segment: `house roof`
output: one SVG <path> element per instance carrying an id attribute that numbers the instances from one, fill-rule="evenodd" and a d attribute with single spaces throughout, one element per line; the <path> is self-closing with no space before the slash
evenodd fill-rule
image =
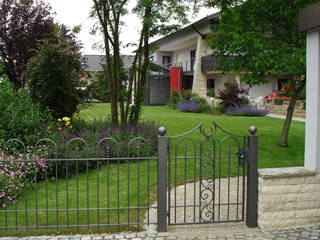
<path id="1" fill-rule="evenodd" d="M 85 63 L 86 61 L 85 70 L 87 72 L 102 72 L 103 70 L 103 69 L 100 63 L 105 62 L 105 55 L 85 55 Z M 124 65 L 124 69 L 126 70 L 130 69 L 134 56 L 130 55 L 124 55 L 120 56 L 122 57 Z"/>
<path id="2" fill-rule="evenodd" d="M 209 21 L 214 19 L 218 20 L 219 16 L 219 13 L 216 13 L 209 15 L 197 21 L 186 26 L 187 27 L 182 28 L 177 31 L 163 37 L 150 43 L 151 44 L 156 45 L 161 43 L 161 42 L 175 37 L 175 35 L 179 34 L 183 34 L 183 32 L 186 32 Z"/>
<path id="3" fill-rule="evenodd" d="M 320 28 L 320 14 L 319 16 L 320 10 L 320 2 L 317 2 L 317 3 L 310 5 L 305 8 L 300 10 L 299 15 L 299 30 L 302 32 L 307 31 L 311 31 Z"/>

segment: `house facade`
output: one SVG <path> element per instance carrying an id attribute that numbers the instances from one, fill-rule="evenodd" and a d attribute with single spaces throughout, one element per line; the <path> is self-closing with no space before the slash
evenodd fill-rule
<path id="1" fill-rule="evenodd" d="M 235 76 L 231 74 L 222 74 L 222 72 L 213 71 L 214 62 L 212 56 L 212 49 L 207 45 L 206 37 L 211 34 L 211 25 L 219 25 L 219 18 L 218 13 L 216 13 L 203 18 L 198 21 L 191 24 L 174 33 L 152 42 L 151 44 L 157 47 L 157 50 L 152 56 L 154 62 L 161 65 L 171 68 L 180 68 L 182 72 L 182 89 L 189 89 L 204 97 L 206 97 L 211 89 L 213 89 L 217 95 L 219 89 L 224 87 L 224 82 L 234 80 L 240 81 L 240 76 Z M 263 85 L 255 86 L 249 89 L 249 96 L 253 98 L 263 98 L 268 92 L 272 92 L 281 87 L 282 83 L 287 80 L 287 76 L 266 76 L 268 83 Z"/>

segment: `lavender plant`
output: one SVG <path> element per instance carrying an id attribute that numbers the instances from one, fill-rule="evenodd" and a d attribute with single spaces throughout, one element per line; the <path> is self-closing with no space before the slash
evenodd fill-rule
<path id="1" fill-rule="evenodd" d="M 226 109 L 225 113 L 228 115 L 233 116 L 265 116 L 270 113 L 268 109 L 258 109 L 257 105 L 247 105 L 243 106 L 233 105 L 235 106 L 230 106 Z"/>
<path id="2" fill-rule="evenodd" d="M 184 101 L 183 103 L 179 104 L 178 104 L 176 108 L 181 110 L 185 112 L 199 112 L 200 106 L 201 104 L 199 102 L 192 100 L 188 101 Z"/>

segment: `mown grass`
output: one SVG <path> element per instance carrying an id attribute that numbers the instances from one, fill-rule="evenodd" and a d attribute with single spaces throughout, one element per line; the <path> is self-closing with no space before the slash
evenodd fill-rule
<path id="1" fill-rule="evenodd" d="M 99 164 L 99 172 L 95 169 L 89 171 L 88 182 L 86 173 L 81 173 L 70 178 L 58 180 L 58 199 L 59 209 L 66 209 L 67 205 L 69 209 L 76 209 L 78 204 L 81 211 L 62 211 L 58 214 L 54 211 L 47 214 L 42 211 L 28 213 L 28 218 L 26 218 L 25 209 L 31 210 L 40 209 L 46 209 L 48 200 L 48 209 L 56 209 L 56 182 L 53 178 L 47 182 L 48 188 L 48 198 L 46 198 L 46 182 L 42 181 L 38 185 L 37 193 L 32 185 L 26 197 L 21 197 L 15 206 L 10 206 L 7 210 L 23 210 L 17 214 L 10 212 L 0 215 L 0 226 L 5 226 L 6 222 L 8 226 L 25 226 L 27 222 L 29 226 L 56 225 L 58 219 L 60 225 L 67 225 L 87 224 L 89 219 L 90 224 L 102 223 L 107 224 L 128 223 L 128 196 L 131 207 L 138 206 L 138 198 L 140 207 L 150 205 L 156 200 L 157 190 L 157 160 L 140 160 L 129 165 L 129 195 L 128 191 L 128 163 L 110 164 L 108 172 L 107 164 Z M 168 136 L 174 136 L 182 134 L 192 129 L 202 121 L 208 134 L 211 130 L 214 121 L 223 128 L 235 134 L 242 135 L 247 135 L 249 126 L 254 125 L 258 128 L 259 142 L 259 157 L 258 164 L 259 168 L 273 168 L 295 166 L 303 166 L 304 152 L 304 132 L 305 124 L 300 122 L 292 122 L 289 138 L 289 147 L 285 148 L 279 146 L 279 141 L 283 120 L 266 117 L 232 117 L 219 115 L 192 113 L 184 113 L 161 106 L 144 106 L 143 111 L 143 119 L 153 120 L 166 127 Z M 14 229 L 0 231 L 0 236 L 14 235 L 55 234 L 101 232 L 112 232 L 141 229 L 141 226 L 112 226 L 99 228 L 92 227 L 88 228 L 63 228 L 19 230 Z M 171 184 L 182 184 L 186 178 L 187 182 L 199 180 L 200 162 L 199 158 L 188 159 L 184 158 L 174 159 L 170 162 L 171 172 Z M 190 138 L 179 142 L 177 139 L 172 139 L 171 156 L 181 157 L 199 155 L 200 141 L 205 142 L 206 138 L 197 131 L 187 136 Z M 81 111 L 80 117 L 89 121 L 93 119 L 106 118 L 109 113 L 109 104 L 96 104 Z M 242 167 L 238 168 L 236 156 L 230 159 L 230 163 L 233 167 L 229 172 L 228 165 L 228 158 L 217 163 L 216 172 L 217 177 L 235 176 L 238 172 L 242 173 Z M 146 213 L 145 209 L 130 210 L 129 218 L 130 222 L 142 221 Z M 228 143 L 235 143 L 229 139 L 221 146 L 221 156 L 230 152 L 233 156 L 237 150 L 234 144 L 230 144 L 230 149 Z M 222 138 L 228 135 L 221 131 L 216 131 L 216 150 L 218 155 L 220 150 L 219 144 Z M 97 208 L 98 204 L 100 208 L 125 208 L 121 210 L 94 210 L 86 211 L 88 202 L 90 208 Z M 68 183 L 68 198 L 66 191 Z M 177 178 L 173 177 L 177 171 Z M 241 144 L 241 138 L 237 138 Z"/>
<path id="2" fill-rule="evenodd" d="M 167 136 L 173 136 L 182 134 L 192 129 L 204 120 L 204 126 L 208 128 L 212 127 L 212 121 L 215 121 L 218 125 L 232 133 L 240 135 L 247 135 L 249 127 L 253 125 L 257 127 L 259 139 L 259 157 L 258 168 L 274 168 L 296 166 L 303 166 L 304 160 L 304 145 L 305 123 L 292 121 L 289 136 L 288 147 L 281 147 L 279 144 L 281 131 L 284 120 L 267 117 L 232 117 L 223 115 L 219 115 L 192 113 L 185 113 L 162 106 L 144 106 L 143 111 L 142 118 L 158 122 L 167 128 Z M 87 120 L 105 118 L 109 116 L 110 111 L 109 104 L 96 104 L 80 112 L 80 117 Z M 191 136 L 199 143 L 202 137 L 199 133 Z"/>

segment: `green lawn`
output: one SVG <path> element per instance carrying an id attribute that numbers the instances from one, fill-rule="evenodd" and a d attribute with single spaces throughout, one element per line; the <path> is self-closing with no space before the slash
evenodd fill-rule
<path id="1" fill-rule="evenodd" d="M 0 214 L 0 226 L 5 226 L 5 221 L 10 226 L 24 226 L 28 220 L 28 225 L 35 225 L 37 220 L 39 225 L 46 225 L 48 219 L 48 225 L 55 225 L 58 219 L 60 226 L 69 223 L 70 225 L 87 224 L 87 203 L 89 203 L 89 208 L 96 208 L 98 203 L 100 208 L 108 208 L 127 207 L 129 194 L 130 206 L 137 206 L 138 200 L 141 206 L 151 205 L 156 198 L 157 160 L 141 160 L 138 166 L 137 162 L 131 163 L 129 168 L 130 176 L 130 191 L 128 195 L 128 163 L 110 164 L 109 171 L 105 164 L 99 165 L 99 172 L 94 169 L 89 171 L 88 185 L 86 173 L 80 173 L 78 177 L 74 176 L 68 180 L 68 200 L 66 194 L 67 181 L 63 179 L 58 179 L 58 195 L 59 209 L 65 209 L 68 202 L 68 208 L 75 209 L 78 201 L 82 211 L 62 211 L 57 215 L 55 211 L 48 214 L 44 212 L 29 212 L 27 220 L 24 209 L 35 210 L 37 205 L 37 209 L 46 209 L 46 202 L 45 181 L 38 183 L 38 202 L 34 201 L 36 193 L 32 185 L 28 191 L 27 197 L 21 197 L 15 206 L 10 206 L 7 210 L 22 210 L 17 215 L 19 220 L 16 224 L 16 213 L 8 212 L 5 220 L 5 214 Z M 259 142 L 259 168 L 271 168 L 295 166 L 303 166 L 304 152 L 304 132 L 305 124 L 300 122 L 292 122 L 289 140 L 289 147 L 283 148 L 278 146 L 283 120 L 266 117 L 232 117 L 220 115 L 189 113 L 184 113 L 161 106 L 144 106 L 143 111 L 143 119 L 153 120 L 166 127 L 168 136 L 180 135 L 192 129 L 203 121 L 208 133 L 213 121 L 230 132 L 240 135 L 247 135 L 249 126 L 254 125 L 258 128 Z M 177 185 L 187 181 L 193 181 L 199 179 L 199 159 L 188 161 L 182 158 L 171 162 L 171 176 L 174 177 L 174 170 L 177 169 Z M 79 232 L 119 231 L 130 229 L 126 226 L 96 229 L 95 228 L 51 229 L 29 230 L 28 232 L 21 230 L 0 231 L 0 236 L 34 234 L 53 234 Z M 119 211 L 115 210 L 89 210 L 90 224 L 103 223 L 117 224 L 117 222 L 126 223 L 128 218 L 128 210 L 124 209 Z M 109 104 L 96 104 L 81 111 L 80 117 L 84 119 L 89 120 L 108 117 L 109 111 Z M 48 182 L 48 209 L 56 209 L 56 182 L 51 178 Z M 171 152 L 172 156 L 184 156 L 186 147 L 188 156 L 194 155 L 191 140 L 178 145 L 176 154 L 173 146 Z M 145 209 L 139 210 L 130 210 L 130 222 L 136 222 L 144 217 Z M 228 172 L 227 161 L 221 165 L 221 177 L 235 176 L 237 172 L 237 167 Z M 189 136 L 195 140 L 197 152 L 200 144 L 203 139 L 198 130 Z M 237 166 L 237 158 L 232 158 L 230 163 Z M 218 144 L 223 136 L 217 132 Z M 147 173 L 148 169 L 150 178 L 148 182 Z M 117 193 L 118 188 L 120 194 L 118 199 Z M 146 194 L 149 187 L 150 195 Z M 117 178 L 119 172 L 119 185 Z M 99 184 L 96 183 L 99 178 Z"/>
<path id="2" fill-rule="evenodd" d="M 284 120 L 267 117 L 232 117 L 221 115 L 204 114 L 194 113 L 186 113 L 175 110 L 169 109 L 163 106 L 144 106 L 142 118 L 159 122 L 162 125 L 166 127 L 168 136 L 172 136 L 182 134 L 192 129 L 202 121 L 204 121 L 205 126 L 209 127 L 212 126 L 211 122 L 215 121 L 218 125 L 232 133 L 242 135 L 247 135 L 249 126 L 253 125 L 257 127 L 259 138 L 259 157 L 258 168 L 274 168 L 294 166 L 303 166 L 304 160 L 304 145 L 305 123 L 292 121 L 289 137 L 289 147 L 286 148 L 280 147 L 279 143 L 281 130 Z M 96 104 L 80 112 L 80 117 L 87 120 L 105 118 L 109 116 L 110 111 L 109 104 Z M 194 139 L 200 140 L 200 135 L 194 135 Z"/>

